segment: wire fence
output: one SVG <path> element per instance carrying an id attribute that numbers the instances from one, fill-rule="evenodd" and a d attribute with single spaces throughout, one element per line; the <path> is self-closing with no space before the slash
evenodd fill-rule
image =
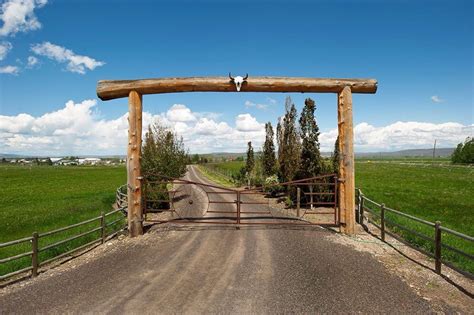
<path id="1" fill-rule="evenodd" d="M 37 276 L 40 268 L 54 261 L 95 245 L 102 244 L 125 229 L 125 219 L 123 216 L 123 207 L 106 213 L 102 212 L 101 215 L 78 223 L 43 233 L 34 232 L 32 236 L 19 239 L 0 244 L 0 248 L 3 252 L 0 256 L 0 281 L 2 281 L 21 274 L 28 275 L 28 273 L 33 277 Z"/>
<path id="2" fill-rule="evenodd" d="M 359 188 L 356 190 L 357 216 L 357 220 L 364 228 L 369 229 L 366 223 L 370 223 L 380 230 L 380 237 L 382 241 L 386 242 L 386 234 L 405 244 L 434 259 L 434 269 L 436 273 L 441 274 L 443 264 L 474 280 L 474 237 L 459 232 L 442 226 L 440 221 L 432 222 L 386 207 L 383 203 L 378 203 L 366 197 Z"/>

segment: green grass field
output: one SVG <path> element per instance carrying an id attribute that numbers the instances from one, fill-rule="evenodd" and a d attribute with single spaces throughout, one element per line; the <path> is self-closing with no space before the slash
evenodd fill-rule
<path id="1" fill-rule="evenodd" d="M 98 216 L 102 212 L 111 211 L 115 196 L 115 189 L 126 181 L 125 167 L 107 167 L 103 166 L 85 167 L 18 166 L 2 165 L 0 169 L 0 181 L 2 185 L 0 192 L 0 221 L 2 225 L 0 232 L 0 243 L 29 236 L 34 232 L 45 232 L 77 223 Z M 98 221 L 93 223 L 51 236 L 40 240 L 40 247 L 74 235 L 98 226 Z M 99 232 L 56 248 L 41 253 L 40 258 L 44 260 L 55 254 L 68 250 L 97 236 Z M 0 249 L 0 259 L 29 250 L 32 246 L 24 242 L 23 244 Z M 6 264 L 0 265 L 0 275 L 28 265 L 29 257 Z M 121 217 L 120 213 L 109 218 L 110 221 Z"/>

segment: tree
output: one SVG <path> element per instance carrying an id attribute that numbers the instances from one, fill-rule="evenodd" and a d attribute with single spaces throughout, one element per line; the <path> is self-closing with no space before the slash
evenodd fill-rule
<path id="1" fill-rule="evenodd" d="M 191 160 L 192 163 L 195 164 L 199 163 L 200 159 L 199 155 L 198 154 L 194 154 Z"/>
<path id="2" fill-rule="evenodd" d="M 474 162 L 474 138 L 467 137 L 464 143 L 459 143 L 453 153 L 451 157 L 451 159 L 452 163 L 469 164 L 473 164 Z"/>
<path id="3" fill-rule="evenodd" d="M 266 176 L 270 176 L 274 174 L 276 165 L 275 150 L 274 141 L 273 143 L 274 134 L 272 126 L 270 122 L 265 124 L 266 137 L 265 142 L 263 148 L 262 162 L 263 170 L 263 174 Z"/>
<path id="4" fill-rule="evenodd" d="M 339 142 L 339 135 L 336 139 L 335 144 L 334 151 L 332 155 L 332 166 L 333 172 L 339 174 L 339 161 L 340 157 Z"/>
<path id="5" fill-rule="evenodd" d="M 248 142 L 247 157 L 246 161 L 246 165 L 245 169 L 248 174 L 249 178 L 251 175 L 255 165 L 254 151 L 251 142 Z"/>
<path id="6" fill-rule="evenodd" d="M 299 120 L 300 128 L 300 136 L 302 140 L 301 157 L 299 176 L 303 178 L 313 177 L 321 174 L 322 168 L 322 164 L 320 152 L 319 135 L 319 129 L 314 114 L 316 107 L 315 103 L 311 98 L 307 98 Z"/>
<path id="7" fill-rule="evenodd" d="M 297 111 L 290 97 L 287 97 L 285 103 L 286 112 L 283 121 L 278 129 L 279 135 L 279 158 L 278 156 L 280 172 L 283 181 L 290 181 L 294 179 L 299 169 L 301 145 L 300 144 L 300 139 L 296 125 Z"/>
<path id="8" fill-rule="evenodd" d="M 153 179 L 157 179 L 160 175 L 174 178 L 178 178 L 184 176 L 186 172 L 187 155 L 182 138 L 178 138 L 172 131 L 156 123 L 149 126 L 142 149 L 142 154 L 141 165 L 144 175 Z"/>

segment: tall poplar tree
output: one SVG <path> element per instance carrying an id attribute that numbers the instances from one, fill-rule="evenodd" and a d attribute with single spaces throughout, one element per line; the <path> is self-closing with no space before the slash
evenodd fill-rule
<path id="1" fill-rule="evenodd" d="M 273 175 L 275 171 L 276 164 L 275 151 L 275 146 L 273 141 L 274 135 L 273 129 L 271 123 L 269 122 L 265 124 L 266 137 L 265 142 L 263 148 L 262 162 L 263 170 L 264 175 L 269 176 Z"/>
<path id="2" fill-rule="evenodd" d="M 299 173 L 302 178 L 314 177 L 322 173 L 322 162 L 320 153 L 319 134 L 319 129 L 314 114 L 316 107 L 314 100 L 307 98 L 299 120 L 300 128 L 300 136 L 302 140 L 300 171 Z"/>
<path id="3" fill-rule="evenodd" d="M 247 172 L 249 177 L 250 177 L 255 165 L 254 152 L 251 142 L 248 142 L 247 156 L 246 165 L 246 172 Z"/>
<path id="4" fill-rule="evenodd" d="M 297 128 L 296 123 L 297 111 L 290 97 L 287 97 L 285 103 L 286 112 L 280 128 L 279 151 L 280 154 L 279 161 L 280 174 L 283 181 L 290 181 L 294 179 L 299 169 L 301 144 L 300 146 L 300 139 Z"/>

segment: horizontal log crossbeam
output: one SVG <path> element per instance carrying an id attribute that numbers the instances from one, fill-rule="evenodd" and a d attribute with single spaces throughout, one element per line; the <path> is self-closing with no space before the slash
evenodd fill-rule
<path id="1" fill-rule="evenodd" d="M 236 92 L 236 88 L 233 82 L 227 77 L 187 77 L 185 78 L 165 78 L 130 80 L 102 80 L 98 82 L 97 89 L 97 95 L 102 100 L 109 100 L 119 98 L 128 97 L 131 91 L 135 91 L 141 95 L 146 94 L 176 93 L 181 92 Z M 374 79 L 345 79 L 323 78 L 281 77 L 250 77 L 242 86 L 241 92 L 292 92 L 325 93 L 340 93 L 344 87 L 350 87 L 352 93 L 375 93 L 377 89 L 377 81 Z"/>

